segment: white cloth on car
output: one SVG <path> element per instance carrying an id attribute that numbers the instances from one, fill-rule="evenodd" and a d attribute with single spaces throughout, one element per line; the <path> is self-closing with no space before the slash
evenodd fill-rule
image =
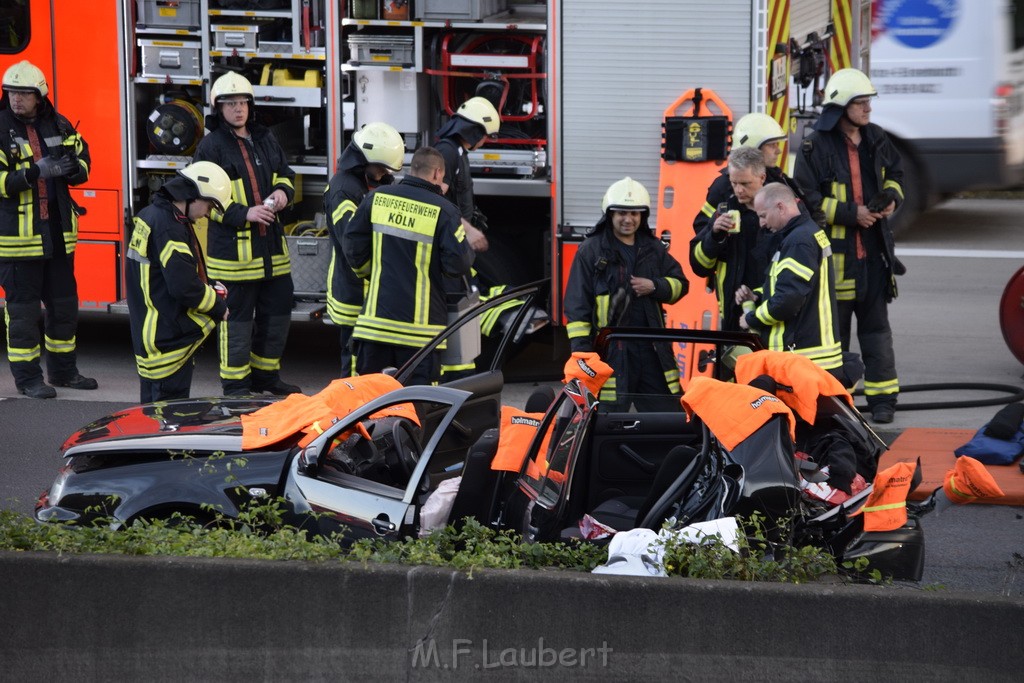
<path id="1" fill-rule="evenodd" d="M 427 537 L 433 530 L 446 527 L 461 480 L 461 476 L 441 481 L 437 487 L 428 497 L 420 510 L 420 520 L 419 537 Z"/>
<path id="2" fill-rule="evenodd" d="M 679 530 L 662 529 L 658 532 L 641 528 L 615 533 L 608 546 L 609 556 L 605 564 L 595 568 L 592 573 L 640 576 L 667 576 L 664 566 L 664 543 L 671 538 L 695 544 L 700 544 L 717 539 L 735 552 L 739 551 L 740 528 L 734 516 L 691 524 Z"/>

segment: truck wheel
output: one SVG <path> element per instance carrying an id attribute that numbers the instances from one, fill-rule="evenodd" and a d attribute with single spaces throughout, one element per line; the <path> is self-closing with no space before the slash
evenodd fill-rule
<path id="1" fill-rule="evenodd" d="M 923 172 L 916 158 L 910 154 L 904 145 L 897 144 L 897 150 L 901 157 L 903 172 L 903 183 L 905 200 L 889 221 L 890 226 L 895 236 L 905 232 L 916 220 L 929 204 L 929 199 L 931 191 L 926 176 Z"/>

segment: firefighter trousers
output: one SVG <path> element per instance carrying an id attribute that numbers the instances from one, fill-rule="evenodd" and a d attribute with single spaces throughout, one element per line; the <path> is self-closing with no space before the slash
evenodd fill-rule
<path id="1" fill-rule="evenodd" d="M 357 339 L 354 342 L 354 351 L 356 358 L 356 368 L 359 375 L 378 373 L 389 367 L 400 368 L 420 349 L 409 347 Z M 427 356 L 415 369 L 406 382 L 406 386 L 431 384 L 437 380 L 440 365 L 439 358 L 439 353 L 435 351 Z"/>
<path id="2" fill-rule="evenodd" d="M 0 283 L 6 295 L 5 317 L 7 336 L 6 340 L 11 370 L 18 390 L 42 380 L 40 331 L 39 322 L 43 317 L 43 345 L 47 351 L 46 362 L 47 373 L 50 383 L 73 379 L 78 373 L 76 355 L 76 334 L 78 311 L 78 297 L 74 271 L 73 257 L 61 254 L 48 259 L 0 262 Z M 40 305 L 45 306 L 45 314 Z"/>
<path id="3" fill-rule="evenodd" d="M 340 369 L 340 378 L 350 377 L 356 374 L 355 357 L 352 347 L 352 338 L 354 327 L 350 325 L 341 324 L 339 328 L 340 358 L 341 362 Z"/>
<path id="4" fill-rule="evenodd" d="M 888 305 L 885 299 L 887 274 L 882 264 L 871 259 L 866 265 L 868 269 L 867 284 L 863 291 L 858 291 L 855 301 L 838 301 L 839 325 L 843 351 L 849 351 L 852 338 L 852 319 L 856 317 L 856 332 L 864 367 L 864 392 L 869 408 L 884 404 L 895 405 L 900 390 L 896 371 L 892 332 L 888 316 Z"/>
<path id="5" fill-rule="evenodd" d="M 610 364 L 615 368 L 615 402 L 611 410 L 628 411 L 632 403 L 639 412 L 682 412 L 682 407 L 679 401 L 679 396 L 672 393 L 667 384 L 664 369 L 656 351 L 649 343 L 639 342 L 618 342 L 623 346 Z"/>
<path id="6" fill-rule="evenodd" d="M 227 294 L 228 318 L 219 324 L 218 343 L 222 389 L 225 395 L 245 394 L 266 389 L 279 381 L 281 358 L 285 349 L 290 323 L 294 289 L 290 274 L 258 281 L 226 282 Z"/>
<path id="7" fill-rule="evenodd" d="M 140 377 L 140 403 L 150 403 L 160 401 L 186 398 L 190 398 L 190 390 L 194 367 L 194 357 L 183 364 L 181 368 L 169 376 L 156 380 L 150 380 Z"/>

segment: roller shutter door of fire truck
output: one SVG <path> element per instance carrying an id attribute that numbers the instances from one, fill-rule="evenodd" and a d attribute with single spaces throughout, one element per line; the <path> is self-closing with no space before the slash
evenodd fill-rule
<path id="1" fill-rule="evenodd" d="M 641 2 L 594 2 L 590 0 L 563 0 L 557 33 L 561 37 L 555 64 L 560 95 L 557 128 L 560 205 L 560 222 L 579 232 L 594 224 L 600 215 L 600 201 L 609 184 L 627 175 L 643 183 L 654 198 L 658 190 L 662 118 L 665 108 L 691 87 L 712 88 L 738 116 L 750 111 L 754 88 L 752 72 L 754 45 L 760 30 L 754 22 L 764 22 L 764 1 L 721 0 L 711 3 L 685 2 L 678 0 L 645 0 Z M 652 207 L 652 223 L 656 222 L 656 207 Z"/>
<path id="2" fill-rule="evenodd" d="M 825 38 L 828 32 L 828 27 L 831 21 L 831 2 L 824 2 L 820 0 L 794 0 L 790 6 L 790 35 L 802 47 L 808 43 L 808 37 L 810 33 L 817 33 L 819 38 Z"/>

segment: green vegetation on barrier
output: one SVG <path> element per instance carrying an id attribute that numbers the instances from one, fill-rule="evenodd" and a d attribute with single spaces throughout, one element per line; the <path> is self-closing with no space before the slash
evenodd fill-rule
<path id="1" fill-rule="evenodd" d="M 155 556 L 213 557 L 326 562 L 331 561 L 353 561 L 365 564 L 386 563 L 448 567 L 469 572 L 477 568 L 531 569 L 550 568 L 588 572 L 607 560 L 607 548 L 587 542 L 527 543 L 510 531 L 497 532 L 469 518 L 459 531 L 449 525 L 423 538 L 389 541 L 367 538 L 347 545 L 340 537 L 319 537 L 282 522 L 283 505 L 279 502 L 252 504 L 233 520 L 214 511 L 214 521 L 205 525 L 177 514 L 168 519 L 142 520 L 116 530 L 108 521 L 85 525 L 41 523 L 10 510 L 0 510 L 0 550 Z M 850 574 L 876 583 L 882 577 L 867 571 L 865 562 L 840 568 L 829 554 L 811 547 L 791 549 L 782 557 L 770 551 L 762 521 L 756 518 L 747 522 L 753 532 L 741 541 L 739 554 L 715 539 L 698 545 L 675 539 L 666 541 L 664 559 L 669 576 L 802 583 L 833 575 Z"/>

